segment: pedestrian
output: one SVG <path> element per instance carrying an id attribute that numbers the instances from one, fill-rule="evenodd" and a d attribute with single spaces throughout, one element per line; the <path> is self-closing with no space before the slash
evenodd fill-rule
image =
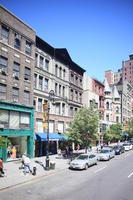
<path id="1" fill-rule="evenodd" d="M 4 159 L 0 158 L 0 176 L 4 176 L 5 172 L 4 174 L 3 164 L 3 160 Z"/>
<path id="2" fill-rule="evenodd" d="M 14 158 L 12 159 L 16 158 L 16 147 L 14 145 L 11 151 L 12 155 L 11 157 Z"/>
<path id="3" fill-rule="evenodd" d="M 24 175 L 26 175 L 27 167 L 30 172 L 31 174 L 32 172 L 32 171 L 30 167 L 30 159 L 25 153 L 23 157 L 24 167 Z"/>

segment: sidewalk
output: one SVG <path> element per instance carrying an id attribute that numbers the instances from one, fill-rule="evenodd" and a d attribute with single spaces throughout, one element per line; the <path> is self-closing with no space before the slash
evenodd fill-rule
<path id="1" fill-rule="evenodd" d="M 42 162 L 44 165 L 45 167 L 45 161 L 46 157 L 41 157 L 33 158 L 31 161 L 31 167 L 36 166 L 37 170 L 36 171 L 36 175 L 34 176 L 28 172 L 26 176 L 25 176 L 23 172 L 23 169 L 20 170 L 19 168 L 21 165 L 21 160 L 14 161 L 5 163 L 4 166 L 6 176 L 4 177 L 0 177 L 0 191 L 11 187 L 16 186 L 20 184 L 26 183 L 30 181 L 35 180 L 48 175 L 59 172 L 63 170 L 68 168 L 69 166 L 68 164 L 69 160 L 67 159 L 59 159 L 57 155 L 51 155 L 50 157 L 49 155 L 50 161 L 51 162 L 55 162 L 55 168 L 54 170 L 50 169 L 51 170 L 47 171 L 39 164 L 34 161 L 37 161 Z"/>
<path id="2" fill-rule="evenodd" d="M 23 172 L 23 169 L 20 170 L 19 168 L 21 165 L 21 160 L 20 160 L 4 163 L 4 169 L 6 176 L 4 177 L 0 177 L 0 191 L 1 191 L 8 188 L 22 184 L 38 179 L 49 175 L 52 174 L 57 173 L 68 168 L 69 166 L 69 159 L 62 159 L 64 158 L 59 159 L 57 154 L 55 155 L 51 155 L 49 156 L 50 162 L 55 162 L 55 168 L 54 170 L 50 169 L 51 170 L 47 171 L 38 163 L 35 162 L 37 161 L 41 162 L 45 167 L 46 157 L 38 157 L 31 159 L 31 167 L 32 169 L 35 165 L 37 169 L 36 171 L 36 175 L 34 176 L 28 172 L 26 176 L 25 176 Z M 93 147 L 91 153 L 94 152 L 92 153 L 96 152 L 96 147 Z M 85 153 L 85 151 L 84 149 L 77 151 L 80 153 Z M 75 152 L 77 152 L 76 150 Z"/>

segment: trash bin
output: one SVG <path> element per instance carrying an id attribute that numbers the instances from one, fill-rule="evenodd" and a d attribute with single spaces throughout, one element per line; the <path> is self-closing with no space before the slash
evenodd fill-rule
<path id="1" fill-rule="evenodd" d="M 55 168 L 55 162 L 50 162 L 50 169 L 54 170 Z"/>
<path id="2" fill-rule="evenodd" d="M 34 175 L 35 177 L 36 173 L 36 166 L 34 166 L 33 169 L 32 175 Z"/>

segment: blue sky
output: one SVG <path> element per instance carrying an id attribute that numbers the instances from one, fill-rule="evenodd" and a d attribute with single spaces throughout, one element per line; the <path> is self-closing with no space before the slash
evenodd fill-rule
<path id="1" fill-rule="evenodd" d="M 38 36 L 45 40 L 49 44 L 56 48 L 67 48 L 72 60 L 86 70 L 88 76 L 97 78 L 103 82 L 104 76 L 104 71 L 110 69 L 116 72 L 121 66 L 122 60 L 128 60 L 129 54 L 133 53 L 133 24 L 132 26 L 133 18 L 133 0 L 64 0 L 40 0 L 36 1 L 32 0 L 25 0 L 21 1 L 15 0 L 0 0 L 0 3 L 7 8 L 18 17 L 33 28 Z"/>

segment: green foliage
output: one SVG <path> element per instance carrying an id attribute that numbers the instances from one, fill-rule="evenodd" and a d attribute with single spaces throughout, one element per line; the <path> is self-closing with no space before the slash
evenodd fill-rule
<path id="1" fill-rule="evenodd" d="M 0 146 L 3 146 L 1 147 L 6 148 L 7 147 L 8 139 L 4 137 L 0 136 Z"/>
<path id="2" fill-rule="evenodd" d="M 132 137 L 133 139 L 133 120 L 130 120 L 128 123 L 129 130 L 126 132 L 128 132 L 130 140 Z"/>
<path id="3" fill-rule="evenodd" d="M 103 138 L 105 143 L 107 143 L 109 141 L 117 141 L 121 140 L 123 135 L 122 134 L 122 125 L 119 123 L 115 124 L 112 124 L 109 129 L 105 130 L 103 134 Z"/>
<path id="4" fill-rule="evenodd" d="M 69 140 L 77 144 L 82 144 L 86 147 L 95 139 L 98 137 L 98 132 L 97 134 L 98 128 L 98 118 L 99 120 L 98 112 L 95 108 L 94 104 L 92 104 L 89 108 L 85 107 L 82 107 L 76 114 L 74 118 L 74 121 L 70 124 L 69 133 Z"/>

